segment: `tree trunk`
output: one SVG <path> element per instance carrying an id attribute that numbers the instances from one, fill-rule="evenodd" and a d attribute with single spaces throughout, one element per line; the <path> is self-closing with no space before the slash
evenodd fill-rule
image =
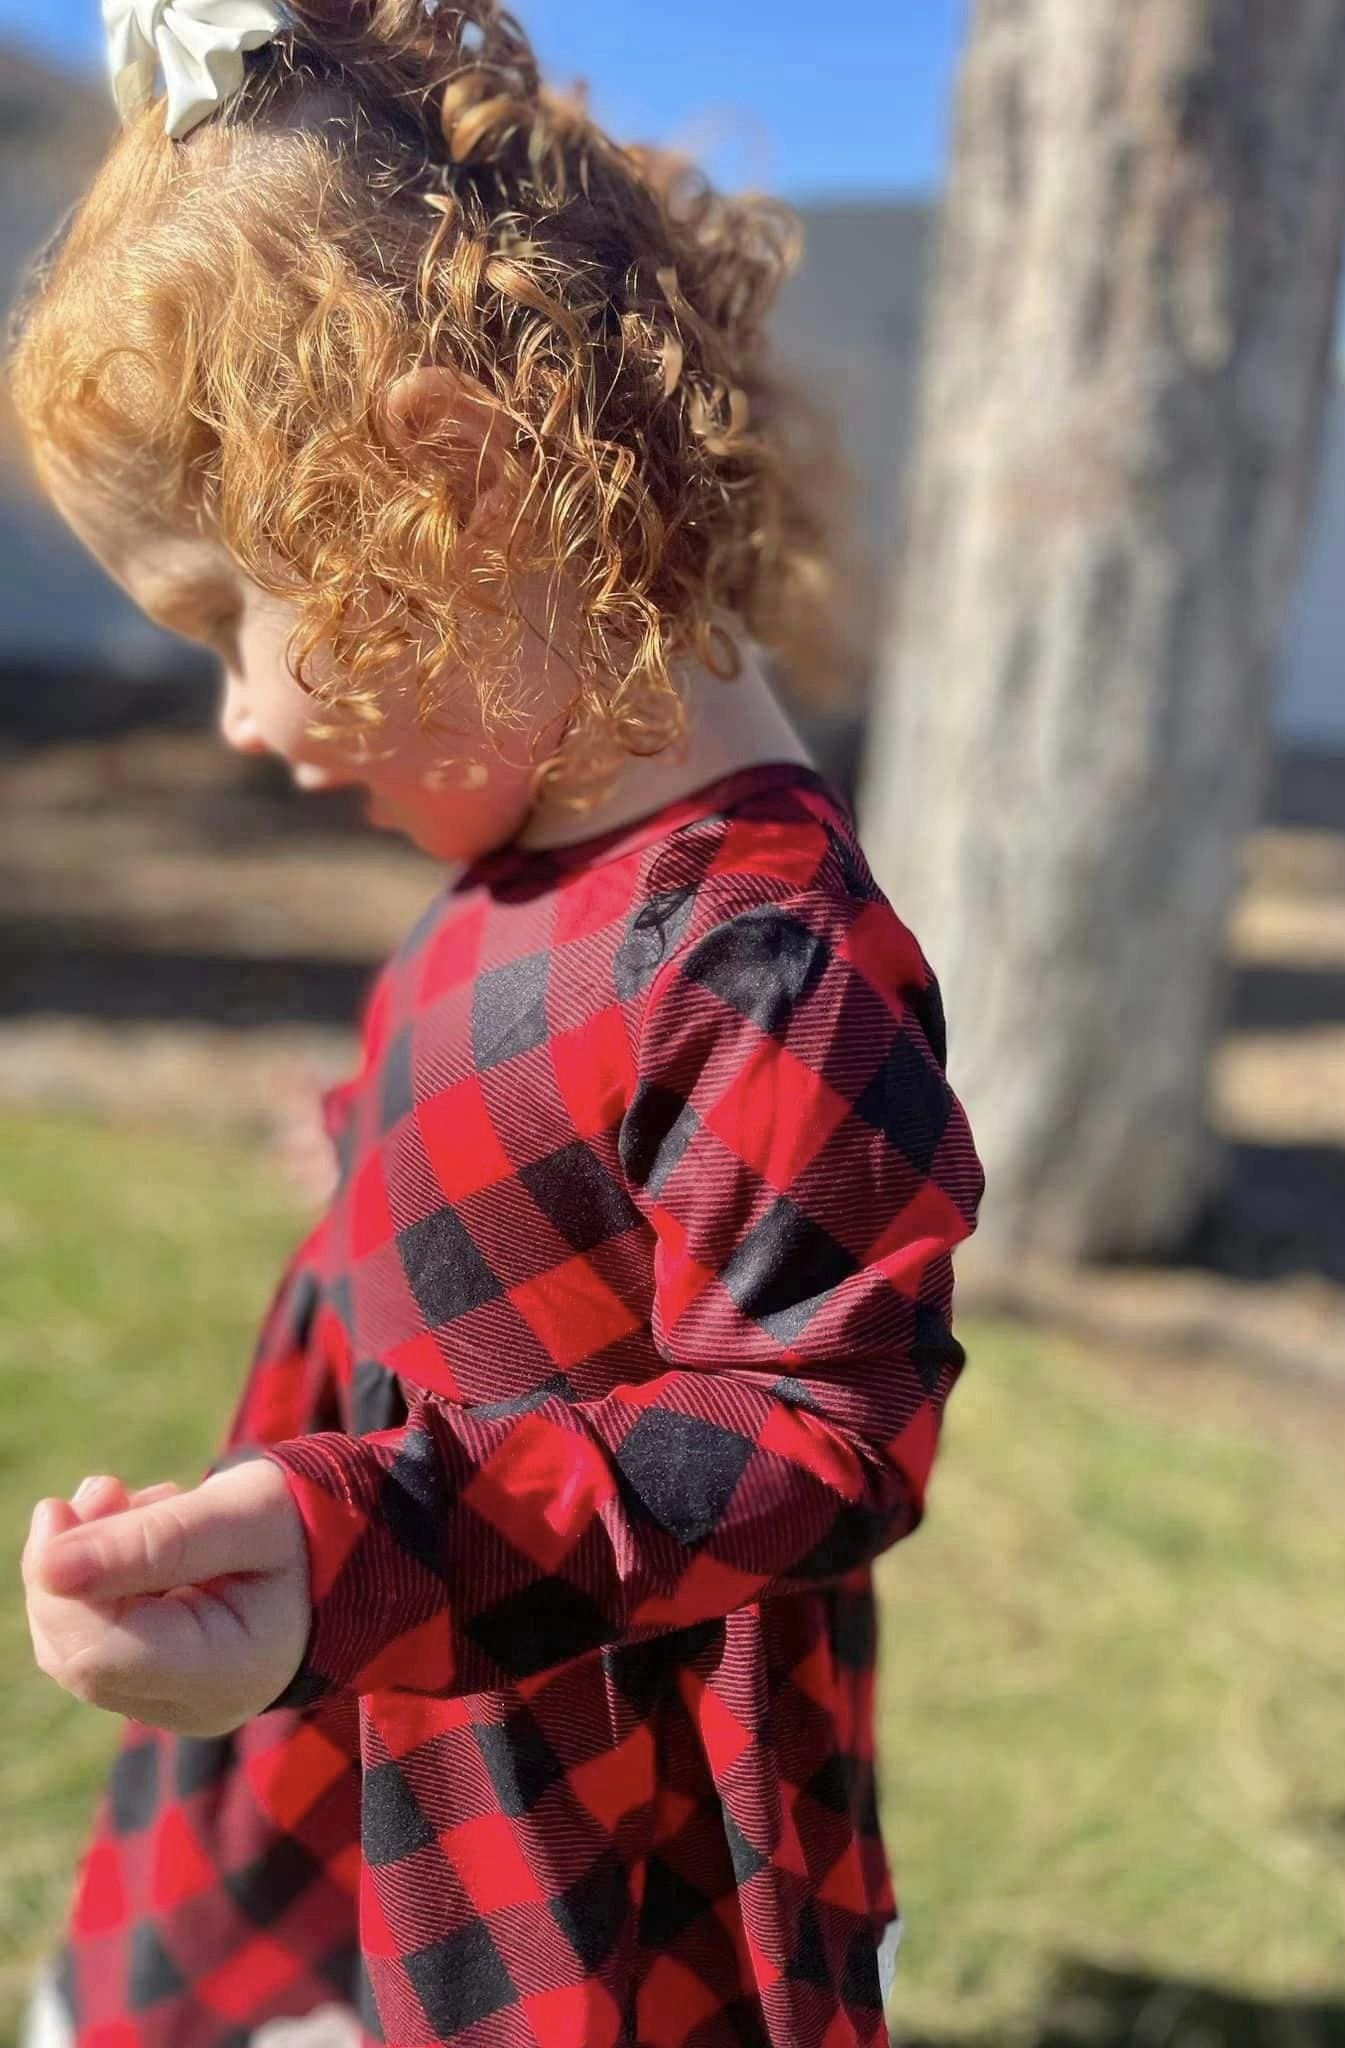
<path id="1" fill-rule="evenodd" d="M 1204 1082 L 1228 991 L 1224 944 L 1244 836 L 1256 822 L 1267 776 L 1276 644 L 1292 593 L 1321 438 L 1345 218 L 1345 0 L 979 0 L 965 64 L 888 648 L 857 791 L 860 825 L 879 880 L 920 938 L 944 987 L 952 1077 L 969 1109 L 988 1176 L 981 1253 L 1004 1261 L 1160 1254 L 1175 1247 L 1213 1187 L 1220 1161 L 1205 1119 Z"/>

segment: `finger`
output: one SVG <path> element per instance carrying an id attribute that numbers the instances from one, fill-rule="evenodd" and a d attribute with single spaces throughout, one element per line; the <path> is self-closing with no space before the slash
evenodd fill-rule
<path id="1" fill-rule="evenodd" d="M 181 1490 L 175 1481 L 161 1482 L 131 1493 L 120 1479 L 106 1475 L 84 1479 L 71 1498 L 71 1506 L 79 1522 L 85 1524 L 125 1510 L 133 1506 L 147 1506 L 157 1500 L 170 1497 Z"/>
<path id="2" fill-rule="evenodd" d="M 22 1553 L 21 1566 L 25 1583 L 31 1583 L 34 1563 L 39 1553 L 52 1537 L 78 1527 L 78 1521 L 68 1501 L 55 1497 L 46 1497 L 36 1503 L 31 1517 L 29 1530 Z"/>
<path id="3" fill-rule="evenodd" d="M 130 1494 L 120 1479 L 111 1475 L 85 1477 L 71 1497 L 70 1505 L 78 1521 L 86 1523 L 111 1513 L 123 1510 L 130 1502 Z"/>
<path id="4" fill-rule="evenodd" d="M 212 1616 L 208 1632 L 187 1602 L 209 1602 L 212 1596 L 202 1589 L 121 1603 L 115 1618 L 106 1610 L 44 1596 L 52 1616 L 30 1616 L 38 1667 L 72 1696 L 90 1706 L 152 1722 L 170 1718 L 154 1709 L 192 1698 L 204 1685 L 212 1692 L 211 1669 L 237 1670 L 246 1650 L 235 1629 L 230 1640 L 222 1640 L 221 1622 L 228 1623 L 227 1615 Z"/>
<path id="5" fill-rule="evenodd" d="M 37 1561 L 42 1584 L 52 1593 L 99 1601 L 205 1583 L 223 1576 L 275 1567 L 275 1530 L 261 1517 L 241 1511 L 232 1496 L 204 1484 L 188 1493 L 119 1514 L 48 1543 Z"/>
<path id="6" fill-rule="evenodd" d="M 175 1481 L 164 1481 L 138 1490 L 130 1496 L 129 1505 L 135 1507 L 149 1506 L 157 1501 L 174 1497 L 182 1492 L 181 1486 Z"/>
<path id="7" fill-rule="evenodd" d="M 112 1620 L 100 1615 L 97 1627 L 88 1631 L 81 1646 L 69 1655 L 62 1682 L 93 1704 L 124 1711 L 129 1703 L 154 1699 L 166 1703 L 224 1666 L 236 1666 L 247 1649 L 246 1634 L 226 1594 L 202 1587 L 183 1587 L 167 1594 L 126 1601 Z"/>
<path id="8" fill-rule="evenodd" d="M 30 1523 L 30 1535 L 34 1541 L 43 1541 L 77 1526 L 78 1519 L 68 1501 L 57 1497 L 47 1497 L 37 1501 Z"/>
<path id="9" fill-rule="evenodd" d="M 61 1658 L 61 1639 L 70 1622 L 73 1603 L 53 1599 L 41 1586 L 39 1564 L 52 1537 L 81 1526 L 68 1500 L 50 1497 L 36 1503 L 22 1557 L 26 1613 L 32 1645 L 39 1670 L 58 1678 Z"/>
<path id="10" fill-rule="evenodd" d="M 322 1087 L 311 1073 L 298 1071 L 281 1078 L 271 1087 L 270 1098 L 275 1106 L 277 1116 L 281 1121 L 295 1124 L 320 1120 L 322 1113 Z"/>

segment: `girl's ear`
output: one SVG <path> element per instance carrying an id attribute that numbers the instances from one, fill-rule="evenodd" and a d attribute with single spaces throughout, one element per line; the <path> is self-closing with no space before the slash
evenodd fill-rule
<path id="1" fill-rule="evenodd" d="M 446 366 L 422 365 L 402 373 L 388 389 L 383 403 L 386 428 L 392 444 L 403 453 L 422 446 L 451 457 L 467 488 L 464 517 L 470 519 L 485 500 L 491 497 L 504 477 L 502 451 L 506 444 L 507 422 L 499 406 L 483 387 Z"/>

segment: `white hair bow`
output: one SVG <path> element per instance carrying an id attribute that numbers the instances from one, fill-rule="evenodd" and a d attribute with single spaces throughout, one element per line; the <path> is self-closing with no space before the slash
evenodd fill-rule
<path id="1" fill-rule="evenodd" d="M 180 139 L 215 110 L 243 81 L 243 53 L 272 42 L 285 26 L 282 10 L 270 0 L 102 0 L 114 94 L 123 119 L 128 119 L 153 98 L 156 69 L 162 69 L 167 95 L 167 134 Z"/>

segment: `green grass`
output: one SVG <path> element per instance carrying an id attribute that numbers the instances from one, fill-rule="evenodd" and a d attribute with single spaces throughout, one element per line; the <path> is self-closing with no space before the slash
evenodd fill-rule
<path id="1" fill-rule="evenodd" d="M 34 1502 L 45 1494 L 69 1494 L 85 1473 L 114 1471 L 133 1487 L 170 1477 L 189 1483 L 207 1464 L 229 1419 L 258 1322 L 282 1257 L 304 1226 L 248 1152 L 210 1140 L 110 1130 L 90 1123 L 10 1116 L 0 1121 L 0 1540 L 11 1563 L 12 1595 L 0 1605 L 0 1660 L 7 1677 L 0 1754 L 0 2039 L 5 2039 L 34 1961 L 61 1914 L 72 1867 L 120 1723 L 69 1699 L 35 1670 L 16 1565 Z"/>
<path id="2" fill-rule="evenodd" d="M 972 1363 L 955 1399 L 926 1529 L 879 1565 L 884 1601 L 880 1694 L 884 1826 L 909 1925 L 892 2008 L 900 2040 L 961 2048 L 1081 2048 L 1134 2041 L 1150 2048 L 1322 2048 L 1345 2041 L 1345 1635 L 1340 1618 L 1345 1512 L 1338 1433 L 1266 1429 L 1227 1404 L 1208 1414 L 1206 1383 L 1154 1366 L 1164 1396 L 1068 1347 L 1002 1328 L 960 1326 Z M 218 1444 L 277 1265 L 303 1223 L 253 1156 L 226 1143 L 13 1115 L 0 1122 L 0 1368 L 4 1541 L 16 1559 L 33 1500 L 106 1469 L 134 1484 L 197 1474 Z M 33 1669 L 15 1576 L 0 1622 L 8 1685 L 0 1770 L 0 2040 L 58 1919 L 117 1723 L 67 1700 Z"/>
<path id="3" fill-rule="evenodd" d="M 1314 2048 L 1345 2041 L 1345 1651 L 1341 1606 L 1345 1508 L 1337 1410 L 1329 1439 L 1207 1418 L 1204 1380 L 1166 1368 L 1162 1402 L 1142 1401 L 1143 1377 L 1101 1369 L 1079 1351 L 1016 1332 L 962 1328 L 972 1362 L 953 1403 L 926 1529 L 879 1564 L 884 1599 L 880 1739 L 885 1829 L 910 1925 L 895 2006 L 902 2033 L 989 2044 L 1124 2041 L 1211 2048 L 1243 2042 Z M 1118 1977 L 1128 1971 L 1150 1982 L 1129 2001 Z M 1312 1999 L 1335 2009 L 1314 2015 L 1292 2009 Z M 1223 2002 L 1195 1994 L 1199 1984 L 1223 1989 Z"/>

